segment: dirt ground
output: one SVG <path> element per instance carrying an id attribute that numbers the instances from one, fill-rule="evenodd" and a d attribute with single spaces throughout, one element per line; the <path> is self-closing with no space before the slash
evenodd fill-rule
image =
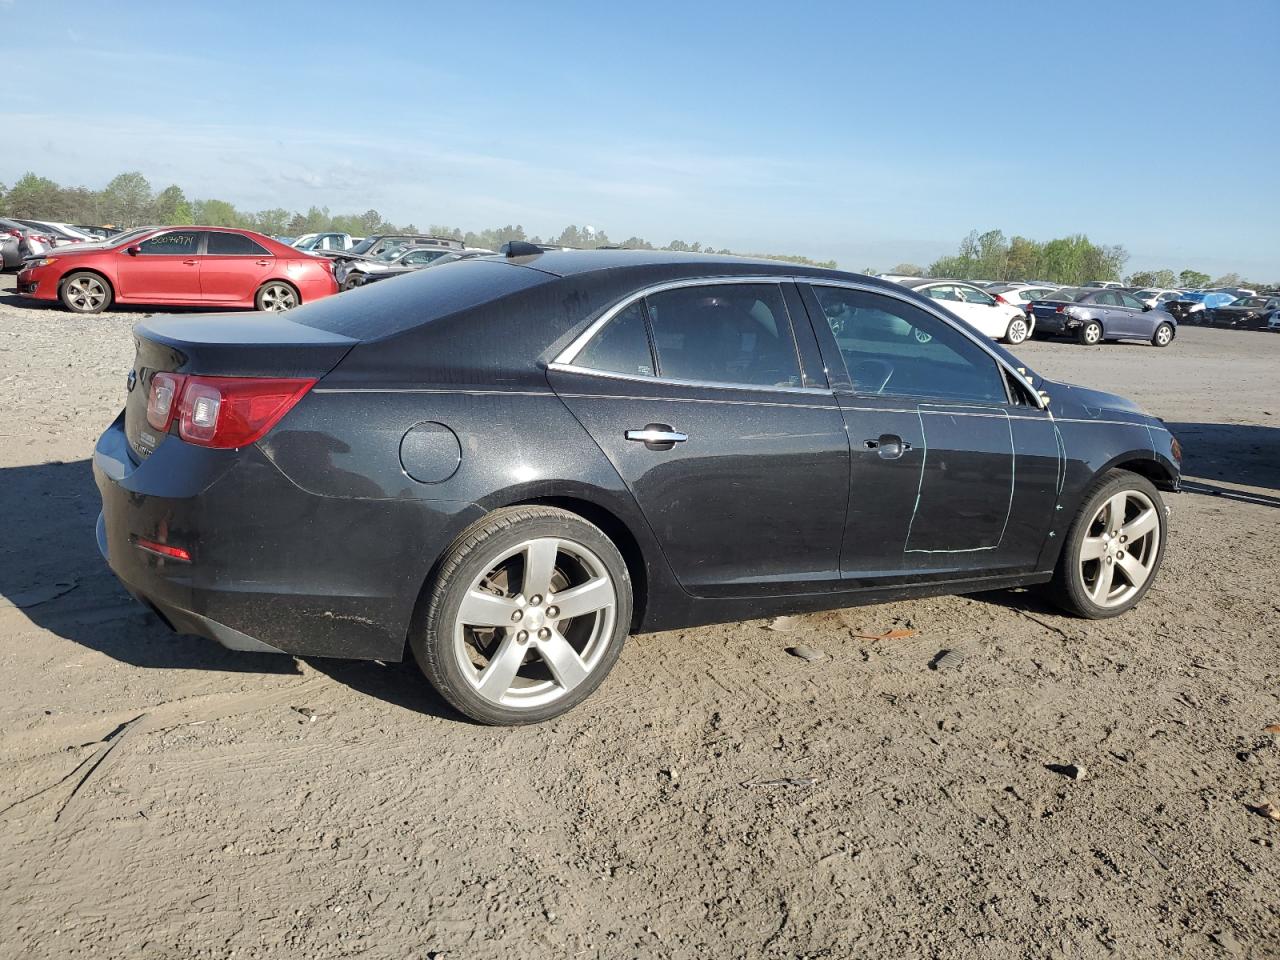
<path id="1" fill-rule="evenodd" d="M 1130 395 L 1171 423 L 1187 449 L 1190 491 L 1171 496 L 1172 538 L 1162 575 L 1139 609 L 1099 624 L 1065 618 L 1025 591 L 898 603 L 802 617 L 785 629 L 749 622 L 633 638 L 604 688 L 568 717 L 533 729 L 483 729 L 454 716 L 409 665 L 314 661 L 232 653 L 199 639 L 174 636 L 123 592 L 97 555 L 93 530 L 99 504 L 88 466 L 94 440 L 121 406 L 137 312 L 86 318 L 24 306 L 0 278 L 0 677 L 0 956 L 28 958 L 425 957 L 1151 958 L 1280 956 L 1280 825 L 1252 808 L 1280 798 L 1280 740 L 1263 729 L 1280 721 L 1280 335 L 1186 328 L 1170 348 L 1034 342 L 1017 352 L 1043 374 Z M 929 669 L 941 649 L 965 655 L 957 669 Z M 802 642 L 828 656 L 811 664 L 784 652 Z M 896 627 L 918 631 L 906 640 L 858 640 Z"/>

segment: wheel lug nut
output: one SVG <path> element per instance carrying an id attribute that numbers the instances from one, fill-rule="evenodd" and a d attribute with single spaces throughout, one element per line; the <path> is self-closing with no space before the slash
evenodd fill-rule
<path id="1" fill-rule="evenodd" d="M 512 614 L 511 618 L 515 623 L 521 620 L 523 616 L 523 611 L 516 609 Z"/>
<path id="2" fill-rule="evenodd" d="M 533 605 L 539 605 L 542 601 L 542 597 L 539 595 L 535 595 L 531 597 L 529 602 Z"/>
<path id="3" fill-rule="evenodd" d="M 549 606 L 546 611 L 546 615 L 551 618 L 555 618 L 559 615 L 559 611 L 557 607 L 553 606 Z"/>
<path id="4" fill-rule="evenodd" d="M 1110 564 L 1113 562 L 1113 558 L 1109 555 L 1106 559 L 1106 563 Z"/>
<path id="5" fill-rule="evenodd" d="M 1124 535 L 1123 534 L 1120 538 L 1120 542 L 1122 543 L 1126 543 L 1128 538 Z"/>
<path id="6" fill-rule="evenodd" d="M 548 639 L 552 633 L 549 628 L 544 627 L 538 630 L 538 638 L 544 640 Z"/>
<path id="7" fill-rule="evenodd" d="M 528 635 L 527 631 L 521 630 L 516 635 L 517 641 L 523 643 L 528 639 Z"/>

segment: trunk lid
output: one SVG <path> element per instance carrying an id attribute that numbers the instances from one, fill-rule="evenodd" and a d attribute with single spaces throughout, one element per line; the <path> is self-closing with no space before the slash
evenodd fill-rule
<path id="1" fill-rule="evenodd" d="M 352 338 L 296 323 L 279 314 L 259 313 L 248 315 L 206 315 L 183 317 L 161 316 L 142 321 L 134 327 L 136 350 L 134 365 L 129 375 L 125 412 L 125 433 L 135 462 L 150 456 L 169 436 L 154 429 L 147 421 L 147 406 L 153 377 L 159 372 L 221 376 L 300 378 L 319 378 L 330 372 L 358 341 Z"/>

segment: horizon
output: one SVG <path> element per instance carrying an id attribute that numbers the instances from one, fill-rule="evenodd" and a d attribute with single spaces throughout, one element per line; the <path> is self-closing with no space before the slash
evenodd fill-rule
<path id="1" fill-rule="evenodd" d="M 1125 272 L 1184 268 L 1263 279 L 1280 278 L 1280 252 L 1269 229 L 1280 214 L 1273 170 L 1280 148 L 1276 99 L 1264 57 L 1244 57 L 1207 77 L 1178 52 L 1191 36 L 1206 55 L 1236 46 L 1242 29 L 1268 36 L 1280 26 L 1280 6 L 1250 0 L 1225 5 L 1209 22 L 1191 2 L 1077 6 L 1072 15 L 1083 23 L 1107 23 L 1096 52 L 1050 13 L 999 1 L 960 15 L 947 4 L 927 3 L 906 29 L 895 7 L 815 4 L 804 17 L 727 20 L 721 8 L 647 5 L 643 21 L 623 11 L 567 3 L 558 17 L 518 4 L 394 11 L 401 28 L 352 40 L 340 26 L 350 6 L 286 3 L 263 8 L 233 2 L 206 9 L 141 3 L 117 10 L 75 0 L 58 5 L 0 0 L 0 15 L 23 44 L 6 55 L 17 77 L 39 78 L 39 92 L 0 120 L 15 135 L 0 156 L 0 182 L 11 187 L 25 172 L 99 190 L 120 171 L 139 170 L 157 190 L 174 182 L 192 199 L 222 199 L 241 209 L 328 207 L 335 214 L 377 209 L 388 221 L 478 230 L 513 223 L 544 237 L 572 224 L 664 244 L 676 239 L 722 248 L 835 259 L 844 270 L 929 262 L 951 253 L 973 228 L 1044 240 L 1078 233 L 1129 251 Z M 245 43 L 247 35 L 288 37 L 284 45 Z"/>

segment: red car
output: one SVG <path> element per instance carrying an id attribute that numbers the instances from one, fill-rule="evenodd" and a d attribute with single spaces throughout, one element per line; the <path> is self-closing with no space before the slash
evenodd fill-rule
<path id="1" fill-rule="evenodd" d="M 38 259 L 29 260 L 18 275 L 17 293 L 40 300 L 60 300 L 67 309 L 79 313 L 98 313 L 115 303 L 128 304 L 212 306 L 280 311 L 339 292 L 332 271 L 332 261 L 296 250 L 258 233 L 222 227 L 167 227 L 136 230 L 99 243 L 56 248 Z"/>

